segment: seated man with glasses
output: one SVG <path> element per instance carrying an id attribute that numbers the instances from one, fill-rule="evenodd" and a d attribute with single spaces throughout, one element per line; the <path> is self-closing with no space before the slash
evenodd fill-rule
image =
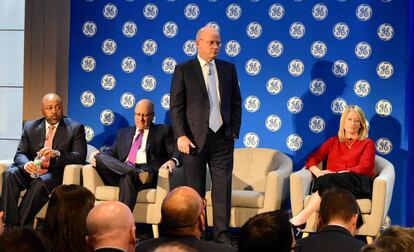
<path id="1" fill-rule="evenodd" d="M 102 152 L 97 151 L 91 154 L 90 159 L 93 167 L 94 166 L 106 185 L 119 186 L 120 190 L 119 195 L 119 200 L 127 205 L 132 211 L 136 203 L 138 192 L 144 189 L 156 187 L 158 170 L 160 168 L 168 168 L 171 172 L 180 164 L 178 151 L 176 148 L 172 130 L 169 125 L 155 124 L 152 122 L 154 118 L 154 105 L 149 99 L 142 99 L 136 104 L 134 118 L 135 126 L 120 129 L 112 146 Z"/>
<path id="2" fill-rule="evenodd" d="M 138 243 L 136 251 L 145 252 L 153 251 L 159 246 L 173 242 L 178 242 L 194 249 L 199 252 L 208 252 L 213 251 L 217 252 L 236 251 L 236 249 L 218 243 L 201 240 L 201 236 L 205 229 L 205 211 L 206 201 L 202 199 L 194 189 L 186 186 L 182 186 L 176 188 L 169 193 L 164 200 L 161 207 L 161 213 L 162 217 L 161 226 L 166 230 L 166 235 L 159 238 L 146 240 Z"/>

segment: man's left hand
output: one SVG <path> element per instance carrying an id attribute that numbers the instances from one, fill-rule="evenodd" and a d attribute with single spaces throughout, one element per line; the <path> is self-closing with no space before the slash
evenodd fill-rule
<path id="1" fill-rule="evenodd" d="M 172 173 L 176 167 L 176 165 L 174 161 L 172 160 L 168 160 L 168 161 L 164 163 L 161 167 L 162 168 L 166 168 L 168 169 L 170 173 Z"/>

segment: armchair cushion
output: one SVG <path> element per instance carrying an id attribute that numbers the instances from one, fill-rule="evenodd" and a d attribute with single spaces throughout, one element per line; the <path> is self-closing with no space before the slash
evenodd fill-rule
<path id="1" fill-rule="evenodd" d="M 237 190 L 233 190 L 232 193 L 231 203 L 232 207 L 236 207 L 255 208 L 262 208 L 264 204 L 264 193 L 251 191 Z M 211 197 L 211 191 L 210 191 L 206 193 L 207 205 L 211 207 L 212 202 Z"/>

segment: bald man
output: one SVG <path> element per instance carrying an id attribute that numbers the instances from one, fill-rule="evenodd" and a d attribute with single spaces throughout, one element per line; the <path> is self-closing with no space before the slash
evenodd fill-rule
<path id="1" fill-rule="evenodd" d="M 136 240 L 135 223 L 132 213 L 126 204 L 116 201 L 106 201 L 94 207 L 88 214 L 86 222 L 88 233 L 86 239 L 92 251 L 107 252 L 125 251 L 130 252 L 135 251 Z"/>
<path id="2" fill-rule="evenodd" d="M 195 249 L 200 252 L 206 251 L 236 251 L 236 249 L 212 242 L 201 240 L 201 236 L 205 228 L 205 202 L 194 189 L 186 186 L 182 186 L 176 188 L 169 193 L 164 200 L 161 207 L 162 221 L 162 227 L 166 229 L 167 235 L 163 237 L 144 241 L 138 244 L 137 251 L 152 251 L 160 245 L 173 242 L 177 242 L 188 246 Z"/>
<path id="3" fill-rule="evenodd" d="M 153 103 L 147 99 L 142 99 L 135 105 L 134 116 L 135 126 L 121 129 L 118 132 L 115 140 L 111 147 L 101 154 L 99 151 L 92 153 L 91 157 L 92 165 L 96 167 L 97 172 L 99 173 L 106 185 L 119 186 L 120 190 L 119 195 L 119 200 L 128 205 L 132 212 L 136 203 L 138 191 L 145 189 L 156 188 L 158 169 L 162 167 L 167 168 L 172 172 L 179 163 L 179 155 L 174 143 L 173 134 L 170 126 L 161 124 L 154 124 L 153 121 L 155 115 Z"/>
<path id="4" fill-rule="evenodd" d="M 5 212 L 5 217 L 6 227 L 15 226 L 32 226 L 33 220 L 35 216 L 38 212 L 49 199 L 49 195 L 54 188 L 62 183 L 64 168 L 67 164 L 84 164 L 87 151 L 84 126 L 67 117 L 63 116 L 62 100 L 56 93 L 49 93 L 44 96 L 41 103 L 41 110 L 44 117 L 36 120 L 25 123 L 21 139 L 14 158 L 14 162 L 5 172 L 3 178 L 2 194 L 3 208 Z M 38 177 L 32 178 L 38 169 L 33 161 L 37 155 L 44 159 L 38 172 Z M 27 189 L 20 205 L 18 203 L 21 191 Z"/>

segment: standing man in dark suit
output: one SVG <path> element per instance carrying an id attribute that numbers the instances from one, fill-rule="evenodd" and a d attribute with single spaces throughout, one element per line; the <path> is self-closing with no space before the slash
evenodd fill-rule
<path id="1" fill-rule="evenodd" d="M 301 252 L 328 252 L 332 251 L 341 252 L 359 252 L 360 250 L 365 244 L 361 241 L 353 237 L 356 231 L 356 225 L 358 217 L 358 206 L 354 196 L 348 191 L 340 189 L 334 189 L 326 192 L 322 197 L 319 212 L 318 232 L 310 236 L 297 241 Z"/>
<path id="2" fill-rule="evenodd" d="M 84 164 L 87 151 L 84 126 L 67 117 L 63 117 L 63 111 L 61 98 L 56 94 L 50 93 L 43 96 L 41 108 L 44 118 L 27 122 L 24 126 L 23 132 L 14 159 L 14 163 L 4 172 L 2 192 L 3 208 L 5 212 L 5 221 L 7 226 L 31 226 L 34 218 L 38 212 L 49 199 L 49 195 L 54 188 L 62 183 L 64 168 L 67 164 Z M 33 161 L 37 155 L 43 159 L 40 172 Z M 21 191 L 27 189 L 20 205 L 18 203 Z M 30 176 L 36 174 L 40 175 L 36 179 Z"/>
<path id="3" fill-rule="evenodd" d="M 154 105 L 149 99 L 142 99 L 136 104 L 134 117 L 135 123 L 135 127 L 129 127 L 120 129 L 117 134 L 114 142 L 111 147 L 101 154 L 97 151 L 91 154 L 92 166 L 96 167 L 97 171 L 103 179 L 105 183 L 114 186 L 119 186 L 120 190 L 119 196 L 119 200 L 129 206 L 132 212 L 136 203 L 138 191 L 149 188 L 155 188 L 157 184 L 157 176 L 159 168 L 167 168 L 172 172 L 179 163 L 178 151 L 176 150 L 172 131 L 170 126 L 166 125 L 152 123 L 154 116 Z"/>
<path id="4" fill-rule="evenodd" d="M 216 59 L 221 45 L 220 35 L 216 29 L 207 26 L 200 29 L 196 36 L 196 43 L 198 50 L 197 58 L 188 61 L 176 66 L 172 80 L 170 95 L 170 108 L 172 124 L 179 151 L 183 153 L 184 172 L 187 185 L 195 189 L 203 197 L 205 196 L 206 164 L 208 164 L 211 173 L 213 206 L 214 240 L 221 243 L 230 243 L 228 238 L 231 202 L 231 194 L 234 142 L 239 135 L 241 120 L 241 98 L 235 66 L 230 63 Z"/>

